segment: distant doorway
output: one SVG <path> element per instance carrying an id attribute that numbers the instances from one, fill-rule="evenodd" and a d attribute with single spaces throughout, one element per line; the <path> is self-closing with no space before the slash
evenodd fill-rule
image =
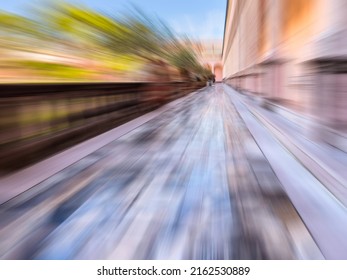
<path id="1" fill-rule="evenodd" d="M 217 63 L 214 67 L 214 71 L 213 71 L 215 75 L 216 82 L 221 82 L 223 78 L 222 75 L 223 77 L 223 69 L 222 65 L 218 63 L 218 65 Z"/>

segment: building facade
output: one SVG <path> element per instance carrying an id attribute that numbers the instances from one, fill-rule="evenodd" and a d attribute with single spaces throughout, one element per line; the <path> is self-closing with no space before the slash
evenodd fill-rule
<path id="1" fill-rule="evenodd" d="M 208 68 L 209 68 L 214 75 L 217 82 L 221 82 L 223 78 L 223 70 L 221 58 L 222 52 L 222 41 L 220 40 L 205 40 L 203 41 L 198 43 L 198 47 L 194 48 L 199 57 L 201 63 Z"/>
<path id="2" fill-rule="evenodd" d="M 332 129 L 343 133 L 347 133 L 347 7 L 347 1 L 343 0 L 228 0 L 222 58 L 224 81 L 234 87 L 265 98 L 305 115 Z"/>

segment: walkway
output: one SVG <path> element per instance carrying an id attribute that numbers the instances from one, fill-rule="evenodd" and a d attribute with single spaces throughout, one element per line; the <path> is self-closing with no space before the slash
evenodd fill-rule
<path id="1" fill-rule="evenodd" d="M 155 117 L 72 164 L 21 194 L 1 205 L 0 214 L 0 258 L 12 259 L 319 259 L 326 257 L 323 244 L 317 244 L 287 196 L 296 192 L 297 187 L 282 185 L 287 180 L 292 180 L 292 172 L 284 180 L 280 169 L 289 153 L 282 147 L 273 145 L 275 153 L 269 155 L 269 143 L 276 140 L 267 134 L 272 140 L 254 139 L 261 128 L 233 90 L 221 83 L 189 96 L 175 106 L 169 106 Z M 294 167 L 301 172 L 304 167 Z M 277 169 L 273 167 L 282 160 Z"/>

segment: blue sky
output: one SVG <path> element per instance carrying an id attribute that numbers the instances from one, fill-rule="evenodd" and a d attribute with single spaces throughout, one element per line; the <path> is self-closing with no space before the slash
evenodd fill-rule
<path id="1" fill-rule="evenodd" d="M 101 11 L 105 11 L 109 13 L 114 12 L 120 12 L 125 10 L 132 3 L 139 7 L 147 13 L 157 15 L 169 24 L 175 30 L 180 34 L 186 34 L 195 39 L 205 40 L 212 39 L 218 39 L 222 40 L 224 31 L 225 12 L 226 6 L 226 0 L 138 0 L 66 0 L 66 2 L 83 5 Z M 14 0 L 10 1 L 4 0 L 0 5 L 0 10 L 3 10 L 20 14 L 24 14 L 28 11 L 30 6 L 41 5 L 46 2 L 53 0 Z"/>

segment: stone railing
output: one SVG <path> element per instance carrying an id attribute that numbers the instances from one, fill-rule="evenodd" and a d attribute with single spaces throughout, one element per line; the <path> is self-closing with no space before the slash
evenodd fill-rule
<path id="1" fill-rule="evenodd" d="M 203 87 L 205 83 L 175 82 L 167 82 L 165 83 L 80 83 L 58 84 L 6 84 L 0 85 L 0 173 L 7 172 L 41 159 L 58 151 L 106 131 L 154 109 L 170 101 L 180 97 L 196 89 Z"/>

